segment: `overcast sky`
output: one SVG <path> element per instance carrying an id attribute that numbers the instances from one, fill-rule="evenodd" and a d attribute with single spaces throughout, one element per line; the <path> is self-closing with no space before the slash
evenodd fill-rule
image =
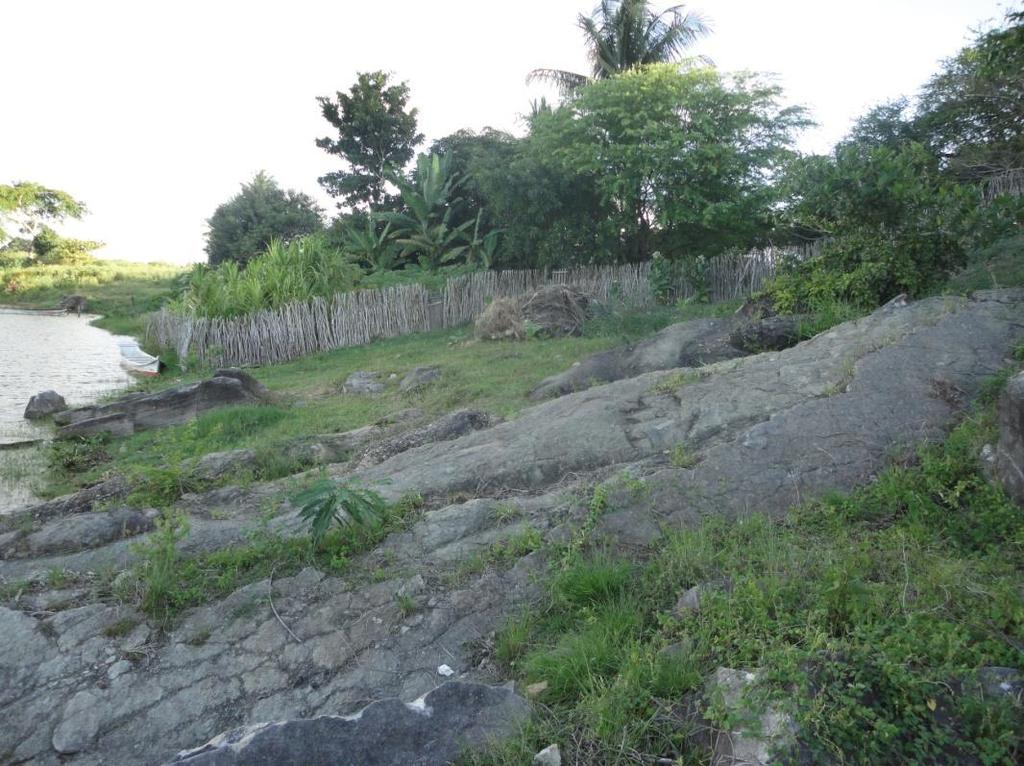
<path id="1" fill-rule="evenodd" d="M 205 219 L 259 169 L 268 170 L 282 185 L 315 194 L 332 211 L 334 206 L 321 192 L 315 178 L 333 167 L 333 159 L 313 144 L 329 127 L 320 114 L 314 98 L 347 89 L 359 71 L 385 69 L 408 81 L 427 141 L 462 128 L 495 127 L 521 133 L 519 117 L 544 90 L 524 84 L 526 72 L 539 66 L 588 71 L 575 15 L 591 9 L 593 0 L 393 0 L 365 2 L 178 0 L 172 3 L 89 0 L 3 0 L 5 79 L 0 95 L 0 183 L 29 179 L 66 190 L 87 203 L 92 214 L 64 232 L 107 242 L 102 257 L 186 262 L 201 260 Z M 714 33 L 692 50 L 710 56 L 721 69 L 776 72 L 788 102 L 806 105 L 820 126 L 804 134 L 799 145 L 806 151 L 826 151 L 867 107 L 902 94 L 913 94 L 940 63 L 970 40 L 970 29 L 1000 20 L 1007 3 L 996 0 L 864 0 L 855 3 L 821 0 L 718 0 L 687 5 L 707 18 Z"/>

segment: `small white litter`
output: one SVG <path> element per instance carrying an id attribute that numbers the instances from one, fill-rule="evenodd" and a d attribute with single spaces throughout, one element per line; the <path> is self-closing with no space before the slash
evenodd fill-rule
<path id="1" fill-rule="evenodd" d="M 455 671 L 451 667 L 446 664 L 443 664 L 438 667 L 437 672 L 441 675 L 445 677 L 449 677 L 455 674 Z"/>

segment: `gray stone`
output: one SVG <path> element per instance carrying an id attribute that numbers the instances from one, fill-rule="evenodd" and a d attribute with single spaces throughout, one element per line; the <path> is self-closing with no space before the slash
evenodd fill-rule
<path id="1" fill-rule="evenodd" d="M 39 393 L 31 397 L 24 412 L 25 419 L 40 419 L 54 414 L 67 409 L 67 404 L 63 397 L 55 391 L 51 390 L 47 390 Z"/>
<path id="2" fill-rule="evenodd" d="M 59 754 L 70 754 L 77 753 L 87 748 L 98 733 L 101 720 L 101 709 L 99 697 L 89 691 L 81 691 L 75 695 L 64 709 L 61 721 L 54 731 L 52 738 L 52 746 Z"/>
<path id="3" fill-rule="evenodd" d="M 532 761 L 532 766 L 561 766 L 561 756 L 558 744 L 553 744 L 546 747 L 542 750 L 536 753 Z"/>
<path id="4" fill-rule="evenodd" d="M 395 455 L 424 445 L 450 441 L 475 431 L 486 429 L 498 422 L 496 418 L 484 412 L 473 410 L 460 410 L 448 414 L 421 428 L 411 430 L 381 441 L 367 450 L 359 461 L 360 466 L 374 465 Z"/>
<path id="5" fill-rule="evenodd" d="M 774 706 L 764 710 L 751 710 L 745 698 L 748 689 L 756 683 L 758 672 L 719 667 L 707 682 L 705 694 L 709 702 L 715 704 L 732 720 L 740 723 L 731 730 L 719 733 L 713 740 L 711 766 L 770 766 L 774 764 L 791 763 L 797 746 L 795 720 Z"/>
<path id="6" fill-rule="evenodd" d="M 153 529 L 157 511 L 153 510 L 142 511 L 130 508 L 121 508 L 102 512 L 78 514 L 58 518 L 45 524 L 39 529 L 21 537 L 6 545 L 0 545 L 0 558 L 40 556 L 64 552 L 70 552 L 91 548 L 120 539 L 134 536 Z"/>
<path id="7" fill-rule="evenodd" d="M 405 376 L 399 384 L 399 391 L 404 392 L 415 391 L 428 385 L 441 377 L 441 371 L 439 367 L 432 366 L 430 367 L 416 367 Z"/>
<path id="8" fill-rule="evenodd" d="M 355 371 L 348 376 L 343 385 L 343 392 L 353 394 L 370 394 L 379 393 L 384 390 L 384 384 L 379 381 L 379 373 L 366 371 Z"/>
<path id="9" fill-rule="evenodd" d="M 997 479 L 1009 497 L 1018 504 L 1024 506 L 1024 371 L 1013 377 L 1007 384 L 998 404 L 999 440 L 995 450 L 994 472 Z"/>
<path id="10" fill-rule="evenodd" d="M 707 593 L 719 591 L 731 592 L 732 588 L 731 580 L 726 578 L 693 586 L 682 593 L 676 603 L 673 612 L 677 617 L 683 617 L 700 611 L 702 597 Z"/>
<path id="11" fill-rule="evenodd" d="M 730 344 L 740 351 L 751 353 L 758 353 L 766 351 L 780 351 L 791 347 L 801 340 L 803 329 L 810 317 L 801 315 L 789 315 L 764 318 L 744 323 L 730 334 Z"/>
<path id="12" fill-rule="evenodd" d="M 63 426 L 57 432 L 58 438 L 105 433 L 121 436 L 144 430 L 188 422 L 204 412 L 229 405 L 263 403 L 270 399 L 269 391 L 250 375 L 236 368 L 218 369 L 209 380 L 177 386 L 151 394 L 137 393 L 124 396 L 108 404 L 67 410 L 55 416 L 54 421 Z"/>
<path id="13" fill-rule="evenodd" d="M 630 378 L 648 372 L 686 367 L 696 367 L 745 355 L 729 344 L 729 333 L 736 323 L 722 319 L 700 319 L 671 325 L 644 341 L 596 354 L 575 365 L 565 372 L 546 379 L 536 386 L 529 396 L 534 400 L 542 400 L 589 388 L 594 385 Z"/>
<path id="14" fill-rule="evenodd" d="M 843 324 L 787 350 L 712 364 L 682 386 L 678 370 L 649 373 L 538 404 L 506 423 L 407 450 L 365 469 L 333 464 L 328 475 L 364 483 L 393 498 L 412 491 L 428 496 L 428 506 L 356 563 L 357 572 L 374 572 L 373 578 L 327 576 L 312 570 L 247 585 L 227 597 L 184 612 L 177 627 L 128 653 L 127 640 L 103 637 L 103 629 L 124 615 L 118 608 L 93 603 L 40 620 L 0 610 L 0 751 L 26 763 L 57 764 L 49 739 L 69 701 L 86 683 L 109 682 L 109 691 L 96 691 L 101 720 L 95 740 L 76 760 L 84 765 L 155 763 L 239 725 L 357 711 L 373 698 L 413 699 L 433 689 L 442 663 L 467 680 L 483 676 L 487 637 L 541 593 L 548 564 L 543 548 L 501 566 L 447 578 L 461 563 L 532 526 L 543 541 L 556 529 L 576 531 L 588 512 L 578 498 L 591 484 L 625 472 L 644 477 L 644 491 L 612 490 L 608 512 L 591 532 L 594 540 L 625 550 L 714 513 L 736 518 L 752 513 L 777 515 L 824 492 L 853 490 L 922 441 L 940 438 L 962 414 L 962 406 L 935 394 L 935 380 L 947 381 L 969 401 L 1024 337 L 1024 291 L 978 292 L 972 299 L 933 298 Z M 248 484 L 182 498 L 174 510 L 188 514 L 192 533 L 180 544 L 184 556 L 242 542 L 254 528 L 286 536 L 307 533 L 286 499 L 295 487 L 292 479 Z M 132 542 L 120 539 L 94 549 L 31 559 L 0 561 L 0 577 L 8 583 L 54 567 L 93 572 L 131 565 Z M 663 453 L 678 443 L 700 454 L 701 462 L 690 468 L 666 468 Z M 122 651 L 136 663 L 133 670 L 109 681 L 107 671 Z M 413 597 L 417 612 L 403 615 L 395 593 Z M 498 509 L 514 497 L 515 515 Z M 451 503 L 457 492 L 472 499 Z"/>
<path id="15" fill-rule="evenodd" d="M 325 716 L 313 719 L 282 721 L 246 727 L 218 736 L 202 747 L 180 753 L 169 763 L 193 766 L 255 766 L 259 764 L 304 764 L 312 766 L 348 763 L 363 766 L 445 766 L 453 761 L 462 751 L 514 733 L 529 717 L 529 705 L 509 688 L 450 681 L 409 705 L 394 698 L 378 701 L 349 717 Z"/>
<path id="16" fill-rule="evenodd" d="M 89 512 L 98 504 L 125 498 L 131 489 L 123 477 L 116 475 L 97 484 L 74 493 L 41 503 L 19 509 L 6 516 L 0 516 L 0 524 L 20 525 L 26 521 L 41 522 L 56 517 Z"/>

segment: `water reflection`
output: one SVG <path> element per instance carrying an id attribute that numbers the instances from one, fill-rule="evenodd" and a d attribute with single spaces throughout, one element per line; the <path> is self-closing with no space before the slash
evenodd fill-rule
<path id="1" fill-rule="evenodd" d="M 120 366 L 119 337 L 89 325 L 90 316 L 46 316 L 0 310 L 0 444 L 48 437 L 53 430 L 49 424 L 29 421 L 23 418 L 24 407 L 33 394 L 49 389 L 57 390 L 72 406 L 91 402 L 101 395 L 128 385 L 132 380 Z M 18 464 L 38 462 L 27 456 L 14 457 L 19 450 L 0 451 L 0 512 L 24 501 L 26 480 Z M 20 477 L 16 482 L 11 479 L 12 474 Z"/>

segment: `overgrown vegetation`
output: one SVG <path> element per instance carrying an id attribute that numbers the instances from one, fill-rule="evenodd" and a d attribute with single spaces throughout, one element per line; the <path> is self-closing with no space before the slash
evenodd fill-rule
<path id="1" fill-rule="evenodd" d="M 995 436 L 991 398 L 938 445 L 922 448 L 915 463 L 893 465 L 871 485 L 849 496 L 828 498 L 797 509 L 782 521 L 756 516 L 738 521 L 709 517 L 698 528 L 674 531 L 642 562 L 590 543 L 553 558 L 546 603 L 512 620 L 498 636 L 496 654 L 508 671 L 529 684 L 542 684 L 540 713 L 522 737 L 465 762 L 476 764 L 521 764 L 547 744 L 558 742 L 567 761 L 593 764 L 704 763 L 705 750 L 689 741 L 684 700 L 703 691 L 706 678 L 717 667 L 762 670 L 748 701 L 753 711 L 772 704 L 794 716 L 803 753 L 812 761 L 857 764 L 927 764 L 974 757 L 981 763 L 1016 764 L 1024 753 L 1024 720 L 1019 701 L 982 694 L 976 674 L 984 666 L 1019 667 L 1024 640 L 1024 616 L 1019 589 L 1024 557 L 1024 514 L 979 474 L 978 451 Z M 674 612 L 673 605 L 683 590 L 704 584 L 698 611 Z M 727 730 L 741 723 L 713 704 L 704 712 L 713 727 Z"/>
<path id="2" fill-rule="evenodd" d="M 244 585 L 274 576 L 288 576 L 307 566 L 313 566 L 334 575 L 349 572 L 352 557 L 373 548 L 388 535 L 407 524 L 422 502 L 418 497 L 411 496 L 391 505 L 379 504 L 375 523 L 369 524 L 350 524 L 308 536 L 285 537 L 261 528 L 254 532 L 247 543 L 195 556 L 182 553 L 181 545 L 188 535 L 188 524 L 184 517 L 167 512 L 158 521 L 157 530 L 146 540 L 135 545 L 141 559 L 130 575 L 113 583 L 114 595 L 131 603 L 138 603 L 144 612 L 159 623 L 166 625 L 186 608 L 227 596 Z"/>

